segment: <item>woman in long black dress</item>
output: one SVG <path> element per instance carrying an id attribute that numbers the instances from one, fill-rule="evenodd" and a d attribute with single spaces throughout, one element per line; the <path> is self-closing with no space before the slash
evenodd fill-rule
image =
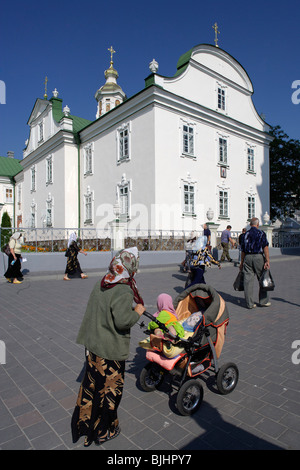
<path id="1" fill-rule="evenodd" d="M 83 253 L 86 257 L 87 253 L 78 247 L 77 242 L 77 237 L 75 232 L 72 232 L 69 238 L 68 244 L 68 248 L 67 252 L 68 258 L 65 273 L 64 280 L 71 280 L 71 278 L 80 278 L 84 279 L 87 278 L 87 275 L 83 273 L 80 264 L 78 260 L 78 253 Z"/>
<path id="2" fill-rule="evenodd" d="M 23 276 L 21 272 L 21 245 L 19 240 L 22 234 L 19 232 L 15 232 L 11 237 L 9 243 L 10 252 L 8 262 L 8 268 L 4 275 L 10 283 L 18 284 L 23 281 Z"/>

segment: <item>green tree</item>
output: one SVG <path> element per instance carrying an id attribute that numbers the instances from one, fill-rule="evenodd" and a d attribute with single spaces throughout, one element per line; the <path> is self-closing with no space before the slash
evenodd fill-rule
<path id="1" fill-rule="evenodd" d="M 11 225 L 11 220 L 8 213 L 6 212 L 4 212 L 2 217 L 1 224 L 1 248 L 6 244 L 8 243 L 10 238 L 12 234 Z"/>
<path id="2" fill-rule="evenodd" d="M 300 141 L 289 138 L 287 134 L 279 126 L 271 128 L 270 134 L 275 138 L 270 145 L 270 215 L 271 219 L 282 218 L 293 215 L 296 210 L 300 209 L 300 175 L 299 171 L 300 157 Z"/>

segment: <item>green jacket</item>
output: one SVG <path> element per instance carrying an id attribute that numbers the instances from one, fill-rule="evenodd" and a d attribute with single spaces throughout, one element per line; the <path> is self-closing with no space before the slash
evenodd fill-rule
<path id="1" fill-rule="evenodd" d="M 129 355 L 130 335 L 130 328 L 139 320 L 139 315 L 132 309 L 133 299 L 133 293 L 130 287 L 125 284 L 119 284 L 109 289 L 102 289 L 100 285 L 101 281 L 98 281 L 95 286 L 90 296 L 82 323 L 77 338 L 77 343 L 82 344 L 90 351 L 100 357 L 111 360 L 123 360 L 127 359 Z"/>

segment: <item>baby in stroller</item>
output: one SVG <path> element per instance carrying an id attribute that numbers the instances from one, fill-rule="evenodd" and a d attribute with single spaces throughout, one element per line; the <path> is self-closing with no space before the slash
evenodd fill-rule
<path id="1" fill-rule="evenodd" d="M 165 293 L 163 293 L 158 296 L 157 301 L 157 305 L 158 311 L 154 315 L 160 323 L 163 323 L 168 329 L 171 334 L 175 336 L 184 337 L 185 332 L 183 327 L 178 321 L 177 315 L 173 305 L 172 297 Z M 148 330 L 155 335 L 162 338 L 164 337 L 163 331 L 159 327 L 159 326 L 155 321 L 151 321 L 148 325 Z"/>
<path id="2" fill-rule="evenodd" d="M 144 312 L 145 316 L 156 322 L 158 327 L 164 332 L 165 338 L 158 337 L 146 329 L 145 333 L 151 338 L 138 342 L 140 346 L 146 350 L 146 358 L 148 362 L 140 372 L 140 386 L 147 392 L 154 391 L 162 382 L 165 375 L 169 373 L 173 380 L 174 385 L 178 384 L 178 391 L 176 401 L 178 411 L 183 415 L 189 415 L 197 411 L 203 399 L 203 389 L 199 376 L 212 368 L 216 376 L 216 384 L 218 391 L 222 394 L 231 393 L 237 385 L 239 373 L 236 364 L 230 362 L 219 367 L 218 362 L 225 339 L 226 330 L 229 322 L 229 314 L 224 300 L 212 287 L 204 284 L 198 284 L 185 289 L 169 306 L 177 318 L 175 323 L 179 323 L 185 331 L 184 337 L 173 336 L 174 342 L 169 340 L 170 329 L 158 320 L 160 310 L 153 316 L 148 312 Z"/>

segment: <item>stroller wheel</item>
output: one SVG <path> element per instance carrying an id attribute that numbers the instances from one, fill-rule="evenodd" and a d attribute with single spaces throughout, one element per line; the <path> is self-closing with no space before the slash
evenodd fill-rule
<path id="1" fill-rule="evenodd" d="M 154 391 L 162 382 L 164 378 L 164 372 L 162 368 L 161 368 L 156 364 L 148 363 L 142 370 L 140 376 L 140 384 L 144 391 L 149 392 Z"/>
<path id="2" fill-rule="evenodd" d="M 202 402 L 203 398 L 203 388 L 198 379 L 192 379 L 185 382 L 180 388 L 177 395 L 177 400 L 176 402 L 177 408 L 181 415 L 186 416 L 191 415 L 196 412 L 199 408 Z"/>
<path id="3" fill-rule="evenodd" d="M 237 384 L 239 376 L 239 372 L 237 366 L 233 363 L 227 363 L 220 367 L 220 368 L 217 374 L 217 387 L 220 393 L 224 395 L 227 394 L 231 393 L 235 388 Z"/>

